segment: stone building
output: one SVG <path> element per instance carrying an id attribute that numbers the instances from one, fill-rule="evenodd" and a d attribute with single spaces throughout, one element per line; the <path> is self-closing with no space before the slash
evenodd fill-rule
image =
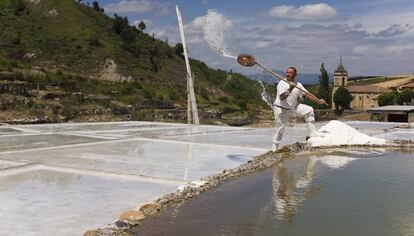
<path id="1" fill-rule="evenodd" d="M 348 86 L 348 74 L 343 65 L 342 60 L 342 55 L 340 58 L 340 62 L 337 68 L 334 73 L 333 85 L 332 92 L 332 108 L 335 109 L 335 104 L 333 101 L 333 97 L 335 93 L 339 87 L 345 87 L 352 95 L 353 99 L 349 107 L 354 110 L 365 110 L 374 107 L 378 107 L 378 97 L 381 93 L 386 92 L 391 90 L 385 89 L 378 86 L 370 85 L 354 85 Z"/>
<path id="2" fill-rule="evenodd" d="M 347 88 L 351 94 L 353 98 L 353 99 L 350 105 L 350 108 L 354 110 L 365 110 L 369 108 L 378 107 L 378 97 L 381 93 L 391 91 L 388 89 L 382 88 L 378 86 L 364 85 L 354 85 Z"/>

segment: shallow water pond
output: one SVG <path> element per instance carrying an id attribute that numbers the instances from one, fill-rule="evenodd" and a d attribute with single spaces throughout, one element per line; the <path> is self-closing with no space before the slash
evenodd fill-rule
<path id="1" fill-rule="evenodd" d="M 414 154 L 407 151 L 373 150 L 362 149 L 344 150 L 339 149 L 317 154 L 304 154 L 285 160 L 273 168 L 251 175 L 228 181 L 194 199 L 169 209 L 154 217 L 148 219 L 141 226 L 134 230 L 133 235 L 230 235 L 340 235 L 414 235 Z"/>

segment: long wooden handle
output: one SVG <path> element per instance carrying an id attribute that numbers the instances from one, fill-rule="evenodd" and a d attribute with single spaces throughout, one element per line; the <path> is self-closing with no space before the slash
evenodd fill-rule
<path id="1" fill-rule="evenodd" d="M 273 71 L 269 69 L 263 65 L 257 62 L 256 63 L 256 64 L 273 75 L 278 79 L 287 83 L 290 85 L 289 81 L 288 81 L 284 78 Z M 305 93 L 309 94 L 309 92 L 300 88 L 299 87 L 295 85 L 296 88 Z"/>
<path id="2" fill-rule="evenodd" d="M 256 64 L 262 68 L 270 73 L 278 79 L 287 83 L 290 85 L 289 81 L 288 81 L 284 78 L 278 74 L 261 64 L 256 61 L 255 62 Z M 320 100 L 316 96 L 309 92 L 295 85 L 296 88 L 301 91 L 305 93 L 309 96 L 313 98 L 315 102 Z M 329 105 L 326 102 L 325 100 L 325 105 Z"/>

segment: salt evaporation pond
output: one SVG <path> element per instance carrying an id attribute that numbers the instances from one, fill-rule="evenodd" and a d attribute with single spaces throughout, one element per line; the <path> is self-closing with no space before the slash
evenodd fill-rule
<path id="1" fill-rule="evenodd" d="M 158 215 L 148 219 L 131 234 L 136 235 L 290 235 L 414 235 L 414 156 L 412 151 L 376 149 L 337 149 L 320 153 L 305 153 L 283 161 L 274 167 L 253 175 L 228 181 L 194 199 L 170 208 Z"/>

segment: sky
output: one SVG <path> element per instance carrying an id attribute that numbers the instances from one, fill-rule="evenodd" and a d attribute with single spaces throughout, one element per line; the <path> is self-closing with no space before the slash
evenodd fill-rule
<path id="1" fill-rule="evenodd" d="M 111 16 L 115 13 L 119 15 L 128 17 L 130 24 L 136 24 L 143 20 L 147 26 L 146 32 L 167 42 L 172 46 L 181 41 L 175 9 L 177 4 L 182 13 L 189 56 L 203 61 L 211 67 L 251 74 L 258 73 L 258 69 L 241 67 L 234 59 L 223 57 L 212 49 L 204 39 L 203 24 L 206 24 L 206 15 L 209 10 L 213 10 L 225 17 L 224 32 L 224 37 L 228 52 L 236 56 L 242 53 L 253 54 L 259 62 L 275 70 L 284 70 L 288 65 L 297 67 L 299 73 L 319 74 L 322 62 L 329 73 L 333 73 L 339 62 L 340 54 L 343 59 L 343 64 L 350 76 L 373 75 L 391 75 L 412 74 L 414 70 L 414 0 L 334 0 L 316 1 L 294 0 L 290 1 L 238 0 L 99 0 L 99 5 L 105 9 L 105 13 Z"/>

